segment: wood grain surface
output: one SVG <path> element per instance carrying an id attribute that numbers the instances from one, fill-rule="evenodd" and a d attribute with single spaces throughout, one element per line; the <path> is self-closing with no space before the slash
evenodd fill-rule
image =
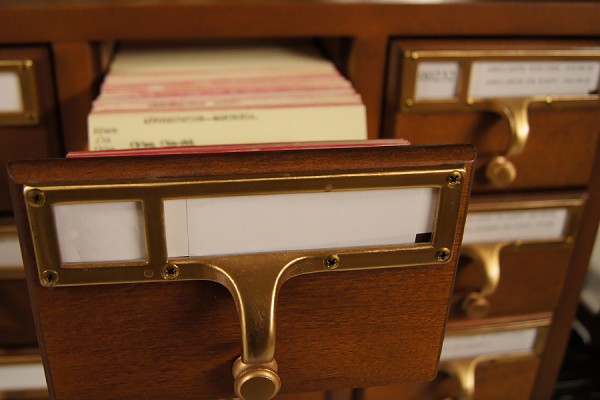
<path id="1" fill-rule="evenodd" d="M 49 160 L 12 163 L 10 167 L 17 222 L 20 227 L 20 238 L 26 249 L 24 257 L 29 288 L 33 301 L 39 340 L 46 365 L 51 392 L 59 399 L 99 398 L 207 399 L 232 396 L 231 364 L 240 351 L 240 329 L 234 303 L 227 290 L 216 283 L 203 281 L 46 288 L 40 286 L 21 193 L 22 184 L 70 184 L 88 182 L 154 182 L 183 177 L 214 176 L 228 174 L 353 171 L 368 168 L 413 168 L 419 166 L 467 166 L 467 176 L 474 156 L 472 148 L 463 146 L 422 148 L 413 147 L 327 150 L 139 158 Z M 346 272 L 300 276 L 285 283 L 278 298 L 276 354 L 283 384 L 282 393 L 314 391 L 348 387 L 381 385 L 393 382 L 428 380 L 435 375 L 455 267 L 456 257 L 449 264 L 387 270 Z M 461 233 L 469 186 L 467 177 L 462 198 L 458 233 Z M 457 238 L 452 251 L 457 253 L 459 242 Z"/>

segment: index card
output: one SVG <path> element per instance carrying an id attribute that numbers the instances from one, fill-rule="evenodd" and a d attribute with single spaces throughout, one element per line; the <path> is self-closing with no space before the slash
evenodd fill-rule
<path id="1" fill-rule="evenodd" d="M 146 247 L 144 223 L 140 202 L 132 201 L 118 201 L 114 202 L 72 203 L 64 204 L 54 204 L 53 209 L 62 263 L 104 262 L 138 260 L 146 258 Z"/>
<path id="2" fill-rule="evenodd" d="M 8 71 L 0 71 L 0 113 L 22 112 L 23 110 L 20 82 L 19 76 L 16 72 Z"/>
<path id="3" fill-rule="evenodd" d="M 519 329 L 518 330 L 464 335 L 447 335 L 444 339 L 441 355 L 441 360 L 448 360 L 474 357 L 487 354 L 499 354 L 519 352 L 532 350 L 534 348 L 537 336 L 537 328 Z"/>

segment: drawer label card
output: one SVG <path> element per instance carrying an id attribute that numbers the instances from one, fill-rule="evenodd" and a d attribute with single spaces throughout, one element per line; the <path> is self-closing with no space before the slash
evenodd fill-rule
<path id="1" fill-rule="evenodd" d="M 17 73 L 10 71 L 0 71 L 0 113 L 8 113 L 23 112 L 23 107 L 21 93 L 21 88 L 19 75 Z"/>
<path id="2" fill-rule="evenodd" d="M 21 255 L 19 242 L 15 231 L 14 235 L 8 235 L 0 234 L 0 271 L 4 268 L 9 268 L 20 267 L 23 265 Z"/>
<path id="3" fill-rule="evenodd" d="M 461 335 L 447 335 L 444 340 L 441 355 L 441 360 L 444 361 L 455 359 L 472 358 L 482 355 L 493 354 L 500 354 L 530 351 L 534 349 L 537 337 L 538 328 L 529 328 L 509 331 Z"/>
<path id="4" fill-rule="evenodd" d="M 598 93 L 600 72 L 600 62 L 596 61 L 475 61 L 471 68 L 468 98 L 495 98 L 518 97 L 564 95 L 586 95 Z"/>
<path id="5" fill-rule="evenodd" d="M 458 62 L 419 62 L 417 69 L 417 76 L 415 92 L 415 96 L 416 100 L 431 100 L 452 99 L 457 96 L 457 90 L 459 79 L 459 66 Z"/>
<path id="6" fill-rule="evenodd" d="M 493 242 L 508 240 L 561 240 L 564 236 L 564 232 L 569 215 L 569 208 L 554 208 L 550 209 L 517 210 L 484 212 L 470 212 L 467 217 L 463 239 L 463 244 Z"/>

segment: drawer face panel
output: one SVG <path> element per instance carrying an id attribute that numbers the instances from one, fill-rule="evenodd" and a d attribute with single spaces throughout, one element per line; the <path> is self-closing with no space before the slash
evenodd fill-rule
<path id="1" fill-rule="evenodd" d="M 585 80 L 593 86 L 598 84 L 597 70 L 600 66 L 599 43 L 475 41 L 397 41 L 392 43 L 384 120 L 383 136 L 407 138 L 412 144 L 474 143 L 478 151 L 474 191 L 497 190 L 501 188 L 517 189 L 586 186 L 590 180 L 593 159 L 599 136 L 600 116 L 600 102 L 597 89 L 547 86 L 540 89 L 557 95 L 551 96 L 528 96 L 516 91 L 517 95 L 499 93 L 497 97 L 481 99 L 467 97 L 474 93 L 475 82 L 470 89 L 464 89 L 464 102 L 431 100 L 418 85 L 425 73 L 437 82 L 437 92 L 444 96 L 455 91 L 455 87 L 444 87 L 444 79 L 449 79 L 455 86 L 474 77 L 475 68 L 470 65 L 457 71 L 456 64 L 464 63 L 460 52 L 469 54 L 474 66 L 479 58 L 491 57 L 484 52 L 490 50 L 494 61 L 506 59 L 534 68 L 536 58 L 527 54 L 546 54 L 538 57 L 549 63 L 545 67 L 561 69 L 553 75 L 528 71 L 505 74 L 502 89 L 510 79 L 537 79 L 541 83 L 545 76 L 549 81 L 563 79 L 558 83 Z M 417 74 L 413 77 L 407 65 L 419 62 L 433 64 L 425 59 L 427 54 L 442 53 L 455 50 L 457 55 L 449 67 L 444 62 L 434 63 L 435 71 L 420 70 L 416 67 Z M 528 134 L 517 139 L 507 115 L 523 107 L 525 111 Z M 575 47 L 583 47 L 589 55 L 565 61 L 564 55 L 552 56 L 553 52 L 559 49 L 572 57 Z M 420 51 L 425 60 L 411 60 L 410 54 Z M 566 96 L 560 101 L 560 93 L 571 90 L 578 96 Z M 572 73 L 568 70 L 579 67 L 591 69 L 586 72 Z M 505 114 L 505 105 L 512 106 L 520 103 Z M 479 79 L 484 82 L 485 73 L 478 72 Z M 512 145 L 525 137 L 517 148 Z M 504 161 L 498 161 L 497 156 L 505 156 Z M 587 99 L 580 103 L 574 99 Z M 496 80 L 493 75 L 487 81 Z"/>
<path id="2" fill-rule="evenodd" d="M 580 215 L 586 199 L 582 193 L 560 194 L 551 193 L 523 196 L 508 195 L 500 196 L 474 196 L 469 209 L 461 251 L 461 255 L 452 296 L 449 319 L 453 321 L 468 319 L 475 320 L 482 318 L 510 317 L 519 315 L 552 312 L 557 305 L 572 255 L 572 245 L 580 220 Z"/>
<path id="3" fill-rule="evenodd" d="M 52 71 L 49 51 L 42 47 L 4 48 L 0 47 L 0 65 L 11 65 L 11 69 L 0 69 L 5 72 L 0 75 L 0 83 L 6 84 L 7 94 L 10 85 L 10 94 L 4 101 L 0 100 L 0 118 L 0 170 L 0 213 L 7 212 L 11 210 L 7 178 L 5 170 L 8 161 L 19 159 L 32 159 L 48 157 L 55 157 L 60 155 L 60 149 L 57 126 L 55 97 L 54 93 Z M 30 76 L 33 88 L 29 95 L 22 94 L 19 85 L 23 83 L 15 78 L 13 66 L 23 66 L 30 65 Z M 33 107 L 32 121 L 22 121 L 17 118 L 8 118 L 10 110 L 18 109 L 17 105 L 28 96 L 34 98 L 25 109 Z"/>

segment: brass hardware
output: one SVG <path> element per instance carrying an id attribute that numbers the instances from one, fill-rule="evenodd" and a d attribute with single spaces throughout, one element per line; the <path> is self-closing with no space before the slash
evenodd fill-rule
<path id="1" fill-rule="evenodd" d="M 39 108 L 37 94 L 36 82 L 34 70 L 34 64 L 32 60 L 0 60 L 0 73 L 11 73 L 16 75 L 20 86 L 21 110 L 6 112 L 0 111 L 0 126 L 19 125 L 36 125 L 39 121 Z"/>
<path id="2" fill-rule="evenodd" d="M 466 316 L 473 319 L 482 318 L 490 312 L 491 306 L 488 297 L 494 293 L 499 285 L 501 273 L 500 260 L 500 253 L 504 247 L 516 245 L 525 245 L 545 243 L 549 244 L 562 243 L 569 244 L 578 224 L 583 205 L 583 199 L 557 199 L 555 200 L 522 201 L 487 204 L 483 203 L 471 203 L 469 207 L 469 213 L 498 212 L 565 208 L 569 209 L 569 218 L 566 224 L 561 238 L 549 240 L 506 240 L 494 242 L 464 243 L 461 247 L 461 255 L 471 258 L 481 269 L 483 283 L 479 289 L 468 294 L 463 301 L 461 307 Z"/>
<path id="3" fill-rule="evenodd" d="M 438 370 L 459 381 L 460 387 L 460 391 L 456 400 L 473 400 L 476 390 L 475 373 L 478 365 L 488 362 L 517 360 L 534 356 L 541 354 L 545 344 L 551 319 L 544 319 L 504 324 L 499 326 L 489 325 L 451 330 L 447 330 L 446 336 L 457 336 L 475 334 L 514 331 L 535 328 L 537 329 L 536 338 L 533 348 L 529 350 L 495 354 L 485 354 L 470 358 L 446 360 L 441 362 Z"/>
<path id="4" fill-rule="evenodd" d="M 180 272 L 179 267 L 175 264 L 167 264 L 161 268 L 161 275 L 162 275 L 164 279 L 172 280 L 177 278 L 179 276 Z M 150 274 L 153 271 L 149 270 Z M 146 276 L 147 274 L 144 275 L 147 277 L 152 277 L 150 276 Z"/>
<path id="5" fill-rule="evenodd" d="M 33 189 L 27 193 L 27 202 L 32 206 L 36 207 L 40 207 L 44 205 L 46 200 L 45 195 L 42 191 Z"/>
<path id="6" fill-rule="evenodd" d="M 516 169 L 513 163 L 503 156 L 496 156 L 491 159 L 486 167 L 486 176 L 492 185 L 499 188 L 504 188 L 510 185 L 516 179 Z"/>
<path id="7" fill-rule="evenodd" d="M 449 260 L 451 255 L 451 253 L 449 249 L 447 248 L 443 248 L 439 250 L 436 255 L 436 261 L 441 262 L 445 262 Z"/>
<path id="8" fill-rule="evenodd" d="M 490 312 L 490 305 L 487 297 L 495 292 L 498 286 L 500 278 L 500 268 L 499 257 L 501 249 L 509 243 L 505 241 L 492 243 L 481 243 L 462 246 L 461 252 L 472 259 L 483 268 L 483 274 L 484 282 L 479 291 L 470 293 L 463 302 L 462 309 L 469 318 L 481 318 Z"/>
<path id="9" fill-rule="evenodd" d="M 403 111 L 417 112 L 440 111 L 491 111 L 507 118 L 511 129 L 509 144 L 507 149 L 491 158 L 486 168 L 486 176 L 493 186 L 503 188 L 509 185 L 515 180 L 517 175 L 515 166 L 509 159 L 519 156 L 525 148 L 530 131 L 527 112 L 531 103 L 543 103 L 562 108 L 587 106 L 600 107 L 600 96 L 597 92 L 584 95 L 554 95 L 493 98 L 477 98 L 469 97 L 470 76 L 473 63 L 480 61 L 600 61 L 600 49 L 578 49 L 576 50 L 433 50 L 405 51 L 404 56 L 400 105 Z M 455 62 L 459 65 L 460 73 L 456 95 L 452 98 L 419 100 L 415 98 L 416 90 L 417 71 L 419 64 L 425 62 Z"/>
<path id="10" fill-rule="evenodd" d="M 338 256 L 336 255 L 332 255 L 325 258 L 324 263 L 325 267 L 330 270 L 335 269 L 340 265 L 340 260 Z"/>
<path id="11" fill-rule="evenodd" d="M 453 172 L 449 174 L 447 178 L 447 182 L 449 187 L 455 187 L 461 184 L 462 180 L 462 175 L 461 173 L 457 171 L 453 171 Z"/>
<path id="12" fill-rule="evenodd" d="M 456 223 L 466 187 L 459 190 L 449 187 L 447 180 L 449 175 L 457 173 L 464 177 L 466 171 L 461 164 L 438 168 L 427 168 L 408 170 L 365 171 L 357 173 L 264 175 L 200 178 L 196 180 L 176 180 L 168 182 L 133 182 L 114 184 L 86 184 L 70 186 L 55 186 L 23 187 L 40 280 L 44 286 L 56 286 L 110 284 L 142 282 L 163 282 L 170 279 L 185 280 L 210 280 L 224 285 L 230 292 L 236 304 L 242 333 L 242 363 L 255 368 L 259 377 L 275 382 L 274 372 L 265 372 L 264 367 L 275 358 L 275 309 L 279 290 L 286 281 L 296 276 L 311 273 L 382 268 L 399 268 L 418 265 L 432 265 L 438 256 L 443 261 L 450 259 L 450 251 L 455 245 Z M 167 257 L 163 200 L 178 199 L 284 193 L 319 193 L 324 192 L 405 188 L 425 187 L 434 189 L 437 199 L 432 222 L 432 241 L 425 243 L 374 246 L 194 257 Z M 60 254 L 53 210 L 54 204 L 114 201 L 136 201 L 141 203 L 145 229 L 147 259 L 118 262 L 62 263 Z M 265 383 L 248 383 L 240 377 L 240 391 L 257 386 L 265 387 Z M 47 270 L 53 270 L 61 280 L 44 278 Z M 40 206 L 35 200 L 42 192 L 45 200 Z"/>
<path id="13" fill-rule="evenodd" d="M 47 270 L 42 273 L 42 278 L 41 276 L 42 283 L 46 286 L 53 286 L 59 283 L 59 276 L 57 272 L 53 270 Z"/>
<path id="14" fill-rule="evenodd" d="M 254 364 L 247 364 L 243 362 L 241 357 L 238 357 L 234 363 L 232 370 L 234 381 L 234 390 L 236 395 L 242 400 L 269 400 L 275 397 L 278 393 L 281 387 L 281 381 L 278 374 L 278 366 L 275 358 L 269 362 L 260 365 Z"/>

